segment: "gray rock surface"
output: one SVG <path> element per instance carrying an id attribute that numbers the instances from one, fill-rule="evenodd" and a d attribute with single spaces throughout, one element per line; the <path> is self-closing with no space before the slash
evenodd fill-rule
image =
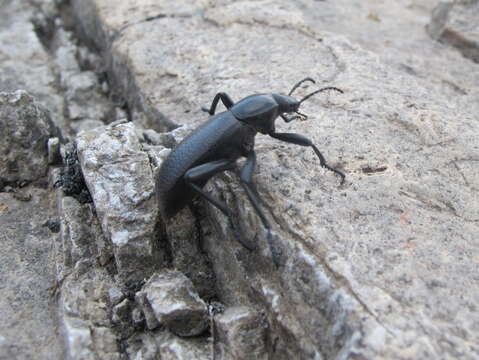
<path id="1" fill-rule="evenodd" d="M 90 130 L 79 134 L 76 140 L 78 155 L 86 182 L 91 194 L 104 232 L 113 245 L 116 266 L 119 275 L 125 283 L 135 283 L 147 277 L 162 264 L 162 257 L 157 243 L 159 236 L 155 230 L 158 210 L 155 204 L 153 193 L 154 189 L 153 176 L 148 157 L 142 150 L 133 125 L 129 123 Z"/>
<path id="2" fill-rule="evenodd" d="M 48 190 L 30 187 L 17 190 L 17 193 L 0 192 L 0 257 L 1 261 L 0 270 L 0 287 L 2 295 L 0 301 L 0 359 L 4 360 L 17 359 L 32 359 L 46 360 L 63 358 L 62 340 L 57 327 L 57 307 L 54 300 L 50 295 L 49 289 L 54 282 L 55 276 L 54 259 L 51 255 L 52 239 L 59 235 L 50 231 L 44 224 L 51 220 L 56 220 L 55 201 L 54 194 Z M 30 201 L 21 201 L 16 198 L 16 194 L 21 191 L 30 194 Z"/>
<path id="3" fill-rule="evenodd" d="M 216 2 L 203 11 L 180 17 L 161 12 L 151 21 L 138 22 L 139 12 L 128 12 L 122 21 L 108 17 L 108 4 L 91 0 L 92 8 L 76 9 L 79 22 L 101 24 L 102 32 L 91 26 L 90 39 L 109 51 L 114 60 L 109 70 L 125 81 L 124 96 L 156 109 L 175 122 L 195 126 L 205 119 L 199 107 L 210 102 L 216 91 L 226 91 L 236 100 L 255 92 L 287 91 L 294 82 L 308 75 L 320 79 L 322 84 L 340 86 L 345 92 L 344 96 L 330 95 L 311 99 L 302 110 L 311 116 L 308 122 L 277 125 L 282 130 L 308 134 L 320 147 L 331 165 L 342 168 L 348 175 L 347 185 L 338 189 L 335 176 L 318 168 L 314 153 L 259 137 L 257 143 L 259 168 L 256 174 L 259 191 L 269 204 L 277 242 L 285 255 L 283 268 L 274 272 L 261 227 L 233 176 L 214 181 L 216 196 L 226 196 L 244 227 L 244 233 L 257 240 L 260 250 L 251 254 L 237 245 L 222 215 L 214 209 L 209 213 L 218 237 L 205 245 L 214 266 L 220 296 L 228 303 L 260 304 L 266 309 L 277 346 L 274 356 L 335 357 L 361 356 L 371 358 L 437 357 L 476 353 L 474 329 L 478 321 L 473 304 L 477 302 L 477 293 L 471 293 L 466 283 L 473 283 L 477 248 L 473 241 L 478 219 L 477 188 L 474 183 L 477 128 L 472 115 L 477 106 L 476 68 L 457 54 L 427 44 L 428 38 L 423 29 L 430 16 L 421 8 L 423 18 L 418 22 L 409 6 L 407 22 L 392 20 L 394 11 L 404 5 L 378 7 L 377 14 L 361 4 L 358 28 L 338 31 L 379 54 L 369 53 L 345 38 L 325 31 L 337 19 L 337 29 L 351 23 L 350 13 L 336 11 L 336 18 L 324 19 L 322 9 L 338 10 L 341 6 L 356 15 L 358 9 L 349 3 L 304 1 L 296 5 L 280 1 L 254 2 Z M 396 47 L 369 42 L 370 34 L 380 35 Z M 456 73 L 453 67 L 444 67 L 452 62 L 471 70 L 466 77 Z M 409 37 L 397 37 L 406 24 L 415 24 Z M 464 246 L 464 252 L 456 247 L 458 241 Z"/>
<path id="4" fill-rule="evenodd" d="M 192 338 L 186 339 L 177 337 L 167 331 L 154 332 L 146 333 L 131 337 L 128 341 L 128 348 L 127 353 L 130 359 L 141 360 L 152 360 L 160 358 L 163 360 L 184 360 L 188 359 L 207 360 L 212 360 L 211 346 L 205 338 Z"/>
<path id="5" fill-rule="evenodd" d="M 456 1 L 430 22 L 436 0 L 389 2 L 379 0 L 295 1 L 181 1 L 31 0 L 3 0 L 0 6 L 0 60 L 0 91 L 27 90 L 52 112 L 52 118 L 66 137 L 86 129 L 76 140 L 82 162 L 78 165 L 74 147 L 62 154 L 74 176 L 84 174 L 95 203 L 88 203 L 89 194 L 74 200 L 57 189 L 58 215 L 53 211 L 51 190 L 2 186 L 0 204 L 0 227 L 7 229 L 0 261 L 7 270 L 0 272 L 5 295 L 0 310 L 5 325 L 0 329 L 0 358 L 63 358 L 46 289 L 55 258 L 56 262 L 60 334 L 64 336 L 66 356 L 75 359 L 99 359 L 212 358 L 212 339 L 205 337 L 179 338 L 160 326 L 156 312 L 142 280 L 170 265 L 188 275 L 203 297 L 217 296 L 227 309 L 259 309 L 265 313 L 265 348 L 270 358 L 338 359 L 479 358 L 477 304 L 479 300 L 477 269 L 479 250 L 476 239 L 479 224 L 477 139 L 479 103 L 479 70 L 469 49 L 477 49 L 476 0 Z M 206 189 L 229 203 L 243 234 L 259 245 L 253 253 L 238 245 L 222 213 L 200 201 L 163 225 L 158 220 L 152 178 L 171 148 L 208 117 L 199 108 L 210 103 L 217 91 L 226 91 L 236 100 L 255 92 L 287 92 L 293 83 L 307 75 L 318 79 L 318 86 L 334 85 L 344 89 L 345 95 L 327 94 L 309 99 L 301 110 L 310 116 L 308 122 L 277 123 L 278 130 L 306 134 L 316 143 L 331 165 L 347 173 L 347 183 L 340 188 L 335 175 L 321 169 L 312 151 L 257 136 L 258 165 L 255 180 L 282 256 L 279 270 L 273 266 L 264 231 L 233 172 L 216 176 Z M 239 320 L 225 315 L 215 315 L 226 335 L 234 333 Z M 53 237 L 55 252 L 48 252 L 49 228 L 61 234 Z M 316 87 L 296 91 L 299 97 Z M 54 184 L 58 178 L 57 169 L 50 175 Z M 259 318 L 250 316 L 256 330 Z M 120 119 L 110 127 L 96 127 Z M 33 290 L 24 291 L 29 278 Z M 167 299 L 174 308 L 176 295 Z M 184 124 L 170 133 L 161 132 Z"/>
<path id="6" fill-rule="evenodd" d="M 104 237 L 99 223 L 94 214 L 92 204 L 82 204 L 72 197 L 64 196 L 62 191 L 58 188 L 57 193 L 58 211 L 61 215 L 60 228 L 60 237 L 55 244 L 55 254 L 57 269 L 57 287 L 53 293 L 59 294 L 58 302 L 61 328 L 67 356 L 72 359 L 120 359 L 116 329 L 114 331 L 113 312 L 113 307 L 125 297 L 117 287 L 114 281 L 111 270 L 107 266 L 113 256 L 111 248 Z"/>
<path id="7" fill-rule="evenodd" d="M 446 2 L 441 2 L 435 9 L 430 23 L 427 28 L 429 33 L 434 39 L 442 41 L 456 48 L 467 58 L 479 64 L 479 24 L 478 20 L 479 14 L 479 1 L 475 0 L 470 1 Z"/>
<path id="8" fill-rule="evenodd" d="M 47 112 L 37 104 L 31 96 L 26 91 L 17 91 L 13 93 L 0 92 L 0 130 L 3 140 L 0 144 L 0 183 L 15 183 L 36 181 L 46 175 L 48 168 L 48 138 L 58 136 L 58 130 L 52 122 Z"/>
<path id="9" fill-rule="evenodd" d="M 140 297 L 144 296 L 155 316 L 159 324 L 165 326 L 172 332 L 177 335 L 185 337 L 195 336 L 204 332 L 208 326 L 208 314 L 206 305 L 196 292 L 191 281 L 185 275 L 178 271 L 166 271 L 152 276 L 144 286 L 141 292 Z"/>
<path id="10" fill-rule="evenodd" d="M 267 324 L 264 318 L 259 312 L 244 306 L 230 307 L 223 313 L 214 317 L 214 338 L 215 354 L 218 359 L 236 359 L 240 360 L 253 359 L 268 359 L 268 353 L 266 344 L 267 340 Z"/>
<path id="11" fill-rule="evenodd" d="M 0 8 L 0 20 L 0 57 L 2 64 L 0 68 L 0 91 L 13 92 L 21 89 L 27 91 L 34 96 L 36 100 L 51 112 L 52 118 L 56 125 L 62 128 L 66 127 L 66 120 L 63 115 L 63 99 L 56 86 L 55 74 L 47 52 L 36 34 L 35 27 L 30 20 L 37 11 L 30 1 L 23 0 L 2 0 Z"/>
<path id="12" fill-rule="evenodd" d="M 200 233 L 194 217 L 190 210 L 191 209 L 185 208 L 178 215 L 166 222 L 166 229 L 168 241 L 170 245 L 172 258 L 173 258 L 172 265 L 183 273 L 192 281 L 195 288 L 203 299 L 211 299 L 216 295 L 215 284 L 215 276 L 212 270 L 210 262 L 207 255 L 202 248 L 200 242 L 204 235 Z"/>

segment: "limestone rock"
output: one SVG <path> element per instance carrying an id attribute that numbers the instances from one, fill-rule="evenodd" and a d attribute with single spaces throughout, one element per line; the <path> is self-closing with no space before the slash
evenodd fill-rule
<path id="1" fill-rule="evenodd" d="M 180 360 L 189 359 L 208 360 L 212 359 L 211 346 L 205 339 L 189 339 L 187 340 L 166 334 L 160 340 L 159 350 L 162 360 Z"/>
<path id="2" fill-rule="evenodd" d="M 57 333 L 58 309 L 51 297 L 49 289 L 55 282 L 55 266 L 54 259 L 51 255 L 52 242 L 58 237 L 58 233 L 52 233 L 46 225 L 48 221 L 53 221 L 57 220 L 54 195 L 49 190 L 35 188 L 29 185 L 28 190 L 31 195 L 30 202 L 16 200 L 13 193 L 0 192 L 0 269 L 0 286 L 2 293 L 0 301 L 0 359 L 4 360 L 13 359 L 33 359 L 46 360 L 63 358 L 62 338 Z M 5 139 L 0 135 L 0 143 Z"/>
<path id="3" fill-rule="evenodd" d="M 268 324 L 260 313 L 244 306 L 229 307 L 223 314 L 215 316 L 214 321 L 214 338 L 215 354 L 218 359 L 234 359 L 238 360 L 255 359 L 269 359 L 266 343 L 267 339 L 266 329 Z"/>
<path id="4" fill-rule="evenodd" d="M 440 40 L 458 49 L 465 57 L 470 59 L 479 64 L 479 28 L 478 24 L 479 12 L 479 0 L 471 0 L 473 1 L 440 2 L 434 10 L 428 29 L 429 34 L 436 40 Z"/>
<path id="5" fill-rule="evenodd" d="M 36 103 L 31 95 L 24 91 L 19 91 L 12 93 L 0 93 L 0 132 L 2 135 L 2 141 L 0 144 L 0 182 L 15 183 L 22 181 L 35 181 L 46 175 L 48 164 L 48 139 L 59 135 L 58 130 L 52 122 L 47 112 Z"/>
<path id="6" fill-rule="evenodd" d="M 180 272 L 176 271 L 166 271 L 152 276 L 144 286 L 142 290 L 159 323 L 165 326 L 171 331 L 177 335 L 187 337 L 198 335 L 205 331 L 208 326 L 208 316 L 207 307 L 195 291 L 191 282 L 187 277 Z"/>
<path id="7" fill-rule="evenodd" d="M 130 26 L 122 28 L 108 21 L 105 11 L 81 12 L 83 25 L 95 22 L 117 36 L 106 36 L 90 27 L 91 41 L 106 41 L 112 61 L 109 69 L 121 81 L 125 97 L 178 123 L 194 128 L 208 118 L 200 110 L 219 90 L 229 93 L 235 101 L 253 93 L 287 92 L 296 81 L 309 75 L 319 80 L 318 86 L 336 85 L 345 91 L 345 95 L 326 94 L 309 99 L 300 109 L 310 116 L 308 122 L 277 123 L 278 131 L 306 134 L 317 145 L 331 165 L 346 172 L 346 185 L 338 188 L 338 178 L 321 169 L 313 151 L 257 136 L 258 167 L 254 177 L 275 231 L 274 240 L 283 255 L 282 268 L 274 270 L 264 231 L 233 173 L 212 179 L 207 189 L 215 196 L 225 198 L 246 237 L 255 240 L 259 248 L 251 253 L 238 245 L 223 214 L 207 205 L 207 217 L 216 235 L 203 243 L 215 271 L 218 294 L 227 305 L 263 306 L 276 347 L 271 356 L 279 359 L 297 356 L 333 358 L 353 356 L 370 358 L 435 357 L 478 351 L 471 345 L 477 319 L 471 306 L 477 297 L 465 284 L 473 281 L 476 248 L 474 244 L 478 215 L 475 158 L 477 123 L 473 119 L 477 105 L 477 69 L 457 54 L 434 44 L 424 32 L 427 11 L 419 23 L 412 16 L 402 23 L 393 14 L 400 4 L 380 6 L 381 14 L 369 16 L 366 3 L 303 1 L 293 4 L 278 0 L 268 3 L 267 16 L 259 15 L 257 2 L 217 2 L 215 7 L 186 17 L 167 16 L 133 24 L 134 13 L 124 16 Z M 439 277 L 447 280 L 443 287 L 429 287 Z M 387 39 L 370 43 L 371 33 Z M 453 244 L 460 241 L 468 251 L 460 252 Z M 446 314 L 456 314 L 446 322 L 436 320 Z M 282 6 L 294 15 L 291 20 L 284 16 Z M 298 97 L 317 87 L 297 90 Z M 400 36 L 408 28 L 414 29 L 410 37 Z M 352 39 L 326 32 L 330 28 Z M 440 340 L 446 332 L 450 346 Z M 358 22 L 348 27 L 359 12 Z M 444 302 L 446 292 L 454 298 Z M 461 332 L 452 331 L 453 326 L 460 326 Z M 396 47 L 384 46 L 386 40 Z M 458 73 L 452 63 L 463 69 Z"/>
<path id="8" fill-rule="evenodd" d="M 105 234 L 112 241 L 117 269 L 121 278 L 127 283 L 140 281 L 161 266 L 161 257 L 156 243 L 158 235 L 155 229 L 157 218 L 157 207 L 153 197 L 154 188 L 153 177 L 149 163 L 148 156 L 142 150 L 132 123 L 108 127 L 95 129 L 81 133 L 76 140 L 78 154 L 84 177 L 93 199 L 98 216 Z"/>
<path id="9" fill-rule="evenodd" d="M 35 98 L 44 108 L 48 109 L 54 124 L 63 130 L 67 127 L 63 112 L 63 100 L 56 85 L 55 75 L 51 65 L 49 55 L 36 33 L 36 29 L 31 20 L 38 11 L 30 2 L 6 0 L 1 2 L 0 11 L 0 16 L 2 20 L 0 26 L 0 58 L 2 62 L 0 69 L 0 92 L 14 92 L 18 90 L 25 90 Z"/>
<path id="10" fill-rule="evenodd" d="M 188 208 L 185 208 L 175 217 L 166 221 L 166 228 L 167 236 L 171 249 L 173 266 L 187 276 L 192 282 L 201 297 L 205 299 L 210 299 L 214 297 L 215 293 L 215 276 L 213 272 L 207 255 L 201 247 L 200 241 L 205 237 L 205 233 L 199 233 L 199 230 L 195 222 L 195 218 Z"/>
<path id="11" fill-rule="evenodd" d="M 211 345 L 206 338 L 187 338 L 189 339 L 180 338 L 165 330 L 165 331 L 148 332 L 136 335 L 125 341 L 128 345 L 127 351 L 129 358 L 140 360 L 154 360 L 160 357 L 163 360 L 184 360 L 188 359 L 203 360 L 209 360 L 213 359 L 211 349 Z"/>

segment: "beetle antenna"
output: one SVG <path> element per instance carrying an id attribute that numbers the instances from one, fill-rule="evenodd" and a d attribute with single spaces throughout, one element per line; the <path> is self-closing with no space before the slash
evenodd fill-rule
<path id="1" fill-rule="evenodd" d="M 299 104 L 306 100 L 312 96 L 318 93 L 329 90 L 333 90 L 337 91 L 341 93 L 345 93 L 340 89 L 335 87 L 326 87 L 315 91 L 307 95 L 302 99 L 299 102 Z"/>
<path id="2" fill-rule="evenodd" d="M 309 82 L 315 83 L 314 79 L 313 79 L 310 77 L 306 77 L 293 86 L 293 87 L 289 93 L 288 96 L 292 96 L 291 95 L 302 83 L 306 81 L 311 81 Z"/>

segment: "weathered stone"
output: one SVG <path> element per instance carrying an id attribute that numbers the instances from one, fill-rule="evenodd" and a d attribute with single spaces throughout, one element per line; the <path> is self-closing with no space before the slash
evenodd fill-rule
<path id="1" fill-rule="evenodd" d="M 208 326 L 208 314 L 206 305 L 196 293 L 190 280 L 180 272 L 176 271 L 166 271 L 152 276 L 144 286 L 142 290 L 159 323 L 165 326 L 170 330 L 177 335 L 186 337 L 198 335 L 205 331 Z"/>
<path id="2" fill-rule="evenodd" d="M 61 306 L 64 313 L 64 318 L 70 317 L 86 321 L 92 326 L 102 326 L 111 327 L 110 310 L 108 302 L 108 290 L 113 284 L 111 277 L 103 269 L 95 269 L 86 274 L 80 274 L 74 273 L 63 281 L 61 299 Z"/>
<path id="3" fill-rule="evenodd" d="M 188 359 L 209 360 L 213 358 L 212 356 L 211 345 L 206 339 L 190 339 L 186 340 L 181 338 L 175 337 L 170 334 L 165 333 L 163 337 L 160 340 L 159 351 L 162 360 L 179 360 Z"/>
<path id="4" fill-rule="evenodd" d="M 440 1 L 434 9 L 432 13 L 431 21 L 426 27 L 427 31 L 431 37 L 435 40 L 439 40 L 443 33 L 449 17 L 449 13 L 454 4 L 452 1 Z"/>
<path id="5" fill-rule="evenodd" d="M 125 295 L 118 287 L 114 286 L 108 290 L 109 301 L 110 301 L 111 306 L 114 306 L 121 302 L 125 297 Z"/>
<path id="6" fill-rule="evenodd" d="M 208 259 L 208 256 L 202 248 L 200 243 L 204 235 L 197 225 L 197 221 L 189 209 L 185 208 L 174 218 L 169 219 L 165 222 L 168 241 L 170 245 L 174 268 L 179 270 L 187 276 L 192 282 L 201 297 L 205 299 L 212 299 L 215 295 L 215 277 Z"/>
<path id="7" fill-rule="evenodd" d="M 111 241 L 113 246 L 118 273 L 125 283 L 140 281 L 162 265 L 159 250 L 156 244 L 158 235 L 155 231 L 157 216 L 157 207 L 155 203 L 153 194 L 154 188 L 152 173 L 147 155 L 142 151 L 141 146 L 136 136 L 133 124 L 129 123 L 97 129 L 81 133 L 76 140 L 77 149 L 84 177 L 91 194 L 104 232 Z"/>
<path id="8" fill-rule="evenodd" d="M 137 306 L 132 310 L 131 315 L 132 323 L 135 328 L 143 328 L 145 323 L 145 317 L 143 311 Z"/>
<path id="9" fill-rule="evenodd" d="M 321 1 L 218 1 L 194 4 L 189 1 L 153 3 L 122 0 L 108 4 L 103 0 L 74 1 L 76 21 L 87 32 L 87 39 L 105 54 L 109 85 L 103 79 L 103 89 L 128 102 L 128 117 L 143 126 L 166 130 L 181 122 L 192 128 L 208 118 L 199 107 L 210 103 L 217 91 L 226 91 L 236 100 L 253 92 L 288 91 L 296 80 L 309 75 L 346 91 L 344 96 L 315 97 L 303 104 L 309 122 L 277 123 L 278 129 L 306 134 L 315 142 L 331 164 L 347 172 L 347 184 L 338 190 L 335 176 L 319 169 L 311 151 L 257 137 L 258 166 L 255 179 L 275 234 L 274 239 L 282 254 L 280 269 L 273 268 L 262 225 L 231 173 L 212 179 L 207 189 L 215 196 L 225 198 L 245 236 L 259 244 L 255 252 L 247 252 L 237 244 L 223 215 L 209 206 L 199 206 L 202 213 L 195 224 L 213 235 L 200 240 L 215 268 L 218 294 L 227 305 L 248 304 L 264 309 L 270 324 L 268 350 L 273 358 L 475 358 L 479 352 L 477 345 L 476 275 L 478 207 L 477 128 L 479 70 L 476 63 L 463 57 L 454 47 L 432 41 L 423 29 L 437 0 L 394 2 L 353 0 Z M 55 78 L 46 69 L 47 54 L 40 46 L 26 15 L 27 1 L 3 1 L 0 28 L 0 85 L 10 91 L 22 88 L 46 89 L 41 101 L 60 98 L 54 89 Z M 81 317 L 72 317 L 86 341 L 72 356 L 98 357 L 93 334 L 97 328 Z M 157 329 L 149 347 L 140 343 L 141 353 L 127 352 L 131 358 L 160 357 Z M 18 356 L 17 342 L 2 333 L 0 348 L 9 357 Z M 154 169 L 168 150 L 145 143 Z M 463 54 L 464 43 L 475 24 L 469 20 L 471 27 L 458 26 Z M 56 358 L 39 347 L 37 358 Z M 102 319 L 104 312 L 95 310 L 91 315 Z M 81 68 L 91 69 L 86 57 Z M 194 224 L 188 214 L 182 222 Z M 306 94 L 305 89 L 297 89 L 297 96 Z M 114 274 L 114 265 L 103 263 Z M 455 2 L 454 10 L 467 2 Z"/>
<path id="10" fill-rule="evenodd" d="M 85 360 L 95 360 L 95 355 L 93 342 L 91 336 L 91 330 L 89 324 L 86 322 L 76 318 L 64 317 L 63 320 L 63 335 L 66 341 L 66 353 L 69 358 Z"/>
<path id="11" fill-rule="evenodd" d="M 211 345 L 206 338 L 179 338 L 167 331 L 148 332 L 136 335 L 126 341 L 128 344 L 127 351 L 129 358 L 139 360 L 157 360 L 160 356 L 162 360 L 182 360 L 186 359 L 205 360 L 209 360 L 213 359 L 211 349 Z"/>
<path id="12" fill-rule="evenodd" d="M 150 330 L 153 330 L 157 328 L 160 324 L 157 319 L 155 314 L 148 300 L 145 292 L 141 291 L 135 294 L 135 299 L 138 304 L 142 310 L 145 318 L 147 328 Z"/>
<path id="13" fill-rule="evenodd" d="M 104 327 L 96 327 L 91 330 L 91 335 L 96 356 L 102 360 L 120 360 L 121 358 L 116 337 L 112 330 L 112 329 Z"/>
<path id="14" fill-rule="evenodd" d="M 2 64 L 0 68 L 0 92 L 14 92 L 21 89 L 25 90 L 33 96 L 41 105 L 50 110 L 53 122 L 63 130 L 66 126 L 65 119 L 62 112 L 63 100 L 57 89 L 55 76 L 50 66 L 50 58 L 36 34 L 34 26 L 30 20 L 37 11 L 28 1 L 21 1 L 3 0 L 0 7 L 0 16 L 2 20 L 0 24 L 0 57 Z"/>
<path id="15" fill-rule="evenodd" d="M 60 146 L 60 142 L 59 138 L 55 137 L 48 139 L 47 145 L 48 151 L 47 149 L 48 157 L 48 164 L 51 165 L 55 165 L 60 163 L 61 161 Z"/>
<path id="16" fill-rule="evenodd" d="M 123 301 L 113 307 L 112 312 L 112 321 L 116 323 L 122 323 L 120 322 L 129 323 L 131 319 L 131 308 L 132 304 L 130 300 L 128 299 L 124 299 Z"/>
<path id="17" fill-rule="evenodd" d="M 62 340 L 57 333 L 57 310 L 55 302 L 51 300 L 49 289 L 55 281 L 55 272 L 54 259 L 51 255 L 52 241 L 59 236 L 42 224 L 57 217 L 54 195 L 48 190 L 35 188 L 29 185 L 28 189 L 32 199 L 28 202 L 17 201 L 14 197 L 14 193 L 0 192 L 0 287 L 2 294 L 0 300 L 0 359 L 4 360 L 17 359 L 35 359 L 46 360 L 63 358 Z M 0 135 L 0 143 L 5 139 Z"/>
<path id="18" fill-rule="evenodd" d="M 23 91 L 19 91 L 12 93 L 0 93 L 0 131 L 3 140 L 0 144 L 0 181 L 10 182 L 31 181 L 37 180 L 41 178 L 46 174 L 48 166 L 48 139 L 58 135 L 58 130 L 52 122 L 47 112 L 41 108 L 27 92 Z"/>
<path id="19" fill-rule="evenodd" d="M 235 359 L 239 360 L 246 359 L 269 359 L 266 345 L 267 337 L 266 330 L 267 324 L 263 315 L 255 310 L 242 306 L 237 307 L 230 307 L 222 314 L 215 316 L 214 321 L 214 340 L 215 354 L 217 359 Z"/>
<path id="20" fill-rule="evenodd" d="M 59 201 L 59 210 L 62 215 L 61 224 L 61 235 L 63 243 L 63 247 L 65 266 L 75 268 L 83 267 L 83 270 L 78 269 L 80 272 L 88 269 L 95 264 L 98 259 L 101 264 L 106 264 L 113 256 L 110 244 L 107 243 L 102 234 L 98 221 L 92 211 L 91 204 L 81 204 L 72 197 L 62 196 Z"/>
<path id="21" fill-rule="evenodd" d="M 444 2 L 440 2 L 434 10 L 430 23 L 427 28 L 430 35 L 436 40 L 441 40 L 458 49 L 465 57 L 470 59 L 479 64 L 479 29 L 478 25 L 479 11 L 479 0 L 468 0 L 470 1 Z"/>
<path id="22" fill-rule="evenodd" d="M 62 283 L 59 302 L 60 310 L 60 320 L 65 340 L 65 350 L 70 359 L 116 359 L 119 354 L 118 350 L 114 347 L 116 339 L 111 330 L 112 324 L 110 317 L 110 309 L 108 301 L 108 290 L 114 285 L 111 277 L 104 269 L 92 267 L 88 273 L 80 274 L 75 271 L 66 277 Z"/>
<path id="23" fill-rule="evenodd" d="M 91 126 L 95 122 L 107 123 L 112 121 L 109 117 L 113 110 L 114 106 L 103 93 L 98 78 L 94 71 L 85 69 L 91 69 L 95 66 L 84 58 L 88 57 L 84 49 L 81 53 L 73 40 L 73 34 L 60 27 L 56 30 L 53 42 L 55 43 L 54 59 L 57 66 L 55 70 L 59 74 L 60 80 L 60 84 L 65 92 L 65 98 L 66 110 L 69 120 L 73 121 L 71 128 L 77 132 Z M 82 52 L 83 62 L 80 67 L 79 56 Z M 96 66 L 99 66 L 100 60 L 96 57 Z M 82 125 L 81 123 L 87 121 L 89 125 Z"/>
<path id="24" fill-rule="evenodd" d="M 310 75 L 324 83 L 341 87 L 346 94 L 311 98 L 301 110 L 310 115 L 309 122 L 277 123 L 281 131 L 307 134 L 320 147 L 330 164 L 347 172 L 347 185 L 338 189 L 335 175 L 321 170 L 313 152 L 290 145 L 283 147 L 272 139 L 257 138 L 258 164 L 256 175 L 257 188 L 270 209 L 277 247 L 283 251 L 282 268 L 274 270 L 262 226 L 234 177 L 227 175 L 210 181 L 214 196 L 225 197 L 245 236 L 258 242 L 258 250 L 250 253 L 238 245 L 224 216 L 214 208 L 207 213 L 217 236 L 203 243 L 214 266 L 220 298 L 228 304 L 251 304 L 265 308 L 276 346 L 273 356 L 279 359 L 297 356 L 330 358 L 354 356 L 372 358 L 397 357 L 434 357 L 468 353 L 476 320 L 469 305 L 476 300 L 464 284 L 472 278 L 476 248 L 472 245 L 478 214 L 476 187 L 471 187 L 475 172 L 476 123 L 472 114 L 477 110 L 477 69 L 454 53 L 432 43 L 422 29 L 428 18 L 409 17 L 402 23 L 393 16 L 401 4 L 382 6 L 376 16 L 369 16 L 368 3 L 302 1 L 294 5 L 281 1 L 267 2 L 269 17 L 258 14 L 256 2 L 222 3 L 186 18 L 168 16 L 128 26 L 107 39 L 113 60 L 109 67 L 123 83 L 124 95 L 160 112 L 167 118 L 194 127 L 207 118 L 199 110 L 219 91 L 227 92 L 236 100 L 255 92 L 288 91 L 296 81 Z M 438 292 L 450 290 L 455 301 L 443 302 L 444 294 L 431 296 L 427 284 L 439 276 L 451 280 Z M 453 336 L 447 323 L 435 320 L 448 312 L 456 314 L 462 331 Z M 116 32 L 104 13 L 85 14 L 84 23 L 95 21 Z M 468 251 L 460 255 L 448 239 L 462 239 Z M 382 17 L 394 19 L 385 36 L 380 30 Z M 459 263 L 456 275 L 462 282 L 454 281 L 448 266 Z M 350 37 L 354 42 L 323 30 L 333 29 Z M 379 57 L 355 45 L 356 41 L 379 53 Z M 411 37 L 398 36 L 405 27 L 413 29 Z M 340 5 L 347 11 L 327 19 Z M 287 6 L 291 20 L 281 14 L 280 6 Z M 371 34 L 381 35 L 385 40 L 370 42 Z M 454 349 L 440 340 L 445 332 Z M 360 10 L 363 15 L 350 27 L 351 20 Z M 304 89 L 297 89 L 297 97 L 307 94 Z M 161 45 L 161 54 L 150 50 Z M 321 126 L 317 126 L 314 117 L 321 117 Z M 245 43 L 254 52 L 245 52 Z M 395 47 L 383 46 L 390 41 Z"/>

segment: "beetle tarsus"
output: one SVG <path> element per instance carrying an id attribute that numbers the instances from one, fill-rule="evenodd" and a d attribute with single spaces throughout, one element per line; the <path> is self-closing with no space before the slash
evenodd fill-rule
<path id="1" fill-rule="evenodd" d="M 302 146 L 312 147 L 314 151 L 318 157 L 320 161 L 320 165 L 325 168 L 335 173 L 341 177 L 341 185 L 343 184 L 345 179 L 345 175 L 340 171 L 333 168 L 328 165 L 324 157 L 316 146 L 312 142 L 312 141 L 302 135 L 293 133 L 270 133 L 269 135 L 274 138 L 290 143 Z"/>
<path id="2" fill-rule="evenodd" d="M 297 115 L 289 116 L 282 114 L 280 115 L 283 120 L 287 123 L 288 123 L 296 119 L 301 119 L 301 116 Z"/>
<path id="3" fill-rule="evenodd" d="M 330 171 L 335 173 L 341 177 L 340 185 L 343 185 L 345 181 L 345 174 L 340 171 L 336 169 L 331 167 L 327 164 L 325 159 L 324 157 L 316 146 L 312 144 L 313 149 L 317 155 L 320 160 L 320 165 L 324 168 L 328 169 Z"/>

